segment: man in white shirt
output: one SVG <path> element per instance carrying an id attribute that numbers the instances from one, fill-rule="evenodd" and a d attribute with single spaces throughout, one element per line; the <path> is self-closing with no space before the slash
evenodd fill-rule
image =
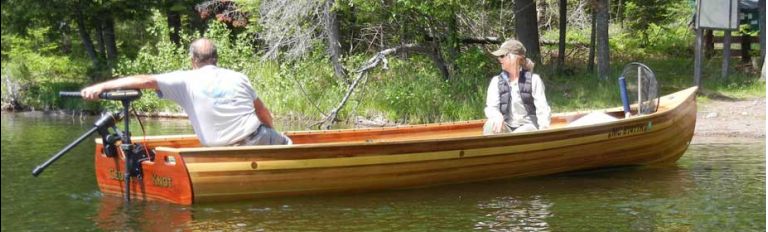
<path id="1" fill-rule="evenodd" d="M 492 78 L 487 93 L 486 106 L 484 110 L 487 118 L 484 128 L 484 135 L 516 132 L 534 131 L 549 128 L 551 113 L 545 95 L 544 85 L 540 77 L 532 72 L 533 64 L 530 60 L 525 58 L 526 49 L 519 41 L 511 39 L 503 43 L 493 54 L 498 58 L 502 68 L 502 73 Z"/>
<path id="2" fill-rule="evenodd" d="M 193 128 L 201 143 L 206 146 L 253 145 L 291 144 L 291 139 L 273 129 L 271 113 L 257 96 L 251 85 L 249 80 L 244 74 L 216 66 L 217 60 L 216 46 L 209 39 L 199 39 L 190 44 L 190 54 L 192 62 L 192 70 L 180 71 L 154 75 L 139 75 L 126 77 L 93 85 L 83 89 L 81 93 L 84 99 L 91 100 L 97 99 L 99 94 L 104 91 L 116 89 L 154 89 L 161 98 L 169 99 L 179 104 L 188 115 Z"/>

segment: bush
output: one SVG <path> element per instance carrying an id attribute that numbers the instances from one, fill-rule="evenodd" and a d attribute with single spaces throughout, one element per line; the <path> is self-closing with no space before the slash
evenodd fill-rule
<path id="1" fill-rule="evenodd" d="M 2 85 L 3 101 L 6 102 L 12 92 L 17 95 L 22 104 L 37 109 L 48 109 L 59 108 L 62 103 L 58 98 L 58 91 L 78 89 L 82 86 L 88 71 L 88 63 L 84 60 L 77 60 L 65 55 L 57 54 L 58 48 L 56 43 L 47 41 L 45 35 L 50 30 L 46 28 L 31 29 L 28 36 L 2 35 L 3 50 L 2 73 L 3 78 Z M 19 87 L 12 89 L 8 84 Z"/>

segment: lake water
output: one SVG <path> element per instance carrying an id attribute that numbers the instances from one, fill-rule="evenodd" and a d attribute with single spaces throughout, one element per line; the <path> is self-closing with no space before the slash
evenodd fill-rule
<path id="1" fill-rule="evenodd" d="M 183 206 L 154 202 L 123 202 L 122 198 L 100 195 L 93 172 L 93 139 L 89 139 L 59 160 L 38 177 L 31 176 L 31 170 L 91 127 L 95 118 L 47 115 L 39 113 L 2 113 L 2 231 L 189 231 L 372 231 L 689 231 L 766 231 L 765 139 L 735 139 L 711 144 L 693 144 L 675 165 L 616 168 L 529 178 L 446 186 L 433 188 L 346 195 L 330 195 L 266 199 L 243 202 L 206 204 Z M 145 120 L 145 127 L 149 135 L 193 133 L 186 120 Z M 142 135 L 134 119 L 132 130 L 134 135 Z"/>

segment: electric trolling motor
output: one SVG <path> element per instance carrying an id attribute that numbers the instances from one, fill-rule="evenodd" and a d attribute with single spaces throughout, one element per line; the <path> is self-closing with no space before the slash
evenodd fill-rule
<path id="1" fill-rule="evenodd" d="M 46 161 L 35 168 L 32 172 L 32 176 L 37 176 L 45 170 L 45 169 L 95 132 L 98 132 L 102 139 L 103 147 L 103 153 L 109 157 L 117 157 L 119 153 L 116 142 L 120 141 L 120 148 L 125 156 L 125 170 L 124 174 L 125 194 L 124 198 L 130 202 L 130 181 L 131 177 L 135 177 L 141 180 L 143 178 L 141 166 L 141 162 L 153 159 L 155 155 L 151 152 L 147 153 L 142 144 L 135 144 L 131 142 L 129 127 L 129 111 L 131 102 L 140 98 L 142 94 L 139 90 L 116 90 L 114 91 L 104 92 L 99 95 L 99 99 L 121 101 L 123 108 L 121 112 L 117 112 L 105 114 L 95 122 L 93 127 L 87 131 L 74 141 L 65 147 Z M 81 92 L 60 92 L 59 95 L 63 97 L 78 97 L 82 98 Z M 120 131 L 116 125 L 124 117 L 124 131 Z M 109 132 L 111 127 L 114 133 Z"/>

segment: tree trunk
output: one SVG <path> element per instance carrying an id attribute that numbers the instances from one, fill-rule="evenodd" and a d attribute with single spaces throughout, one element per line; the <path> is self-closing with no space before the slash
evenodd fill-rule
<path id="1" fill-rule="evenodd" d="M 192 17 L 186 17 L 188 18 L 187 23 L 188 21 L 187 28 L 193 33 L 198 33 L 201 35 L 205 34 L 207 27 L 206 21 L 204 21 L 197 13 Z"/>
<path id="2" fill-rule="evenodd" d="M 445 41 L 447 46 L 446 46 L 448 53 L 448 60 L 446 63 L 449 73 L 450 74 L 446 77 L 446 81 L 448 79 L 459 71 L 455 61 L 458 60 L 460 47 L 459 46 L 459 40 L 457 22 L 457 17 L 454 10 L 452 8 L 450 18 L 448 24 L 448 39 Z"/>
<path id="3" fill-rule="evenodd" d="M 594 66 L 595 62 L 594 62 L 596 46 L 596 15 L 595 10 L 593 7 L 592 14 L 591 31 L 590 42 L 588 59 L 588 63 L 587 68 L 590 73 L 594 71 Z"/>
<path id="4" fill-rule="evenodd" d="M 724 31 L 723 42 L 723 59 L 721 69 L 721 78 L 723 79 L 727 79 L 728 75 L 730 58 L 731 58 L 731 45 L 732 31 L 730 30 L 726 30 Z"/>
<path id="5" fill-rule="evenodd" d="M 535 0 L 515 0 L 515 12 L 517 12 L 515 22 L 517 38 L 527 49 L 527 56 L 537 63 L 540 63 L 540 52 L 538 28 L 536 8 Z"/>
<path id="6" fill-rule="evenodd" d="M 557 66 L 560 73 L 563 71 L 565 63 L 566 36 L 567 26 L 567 19 L 566 21 L 567 13 L 567 0 L 560 0 L 559 3 L 559 41 Z"/>
<path id="7" fill-rule="evenodd" d="M 610 72 L 609 67 L 610 69 L 609 41 L 609 35 L 608 31 L 609 23 L 609 0 L 597 0 L 596 23 L 596 32 L 597 54 L 598 74 L 599 78 L 603 80 L 607 80 L 609 76 Z"/>
<path id="8" fill-rule="evenodd" d="M 766 1 L 764 0 L 759 0 L 759 25 L 760 33 L 759 31 L 760 45 L 760 51 L 761 59 L 762 63 L 764 63 L 766 50 Z M 765 74 L 765 69 L 763 69 L 763 77 Z"/>
<path id="9" fill-rule="evenodd" d="M 60 28 L 61 36 L 61 52 L 65 54 L 69 54 L 71 51 L 72 45 L 72 41 L 70 33 L 71 33 L 70 25 L 68 23 L 64 23 Z"/>
<path id="10" fill-rule="evenodd" d="M 347 22 L 349 26 L 345 28 L 346 36 L 347 40 L 342 43 L 342 48 L 349 48 L 349 53 L 353 52 L 353 46 L 351 46 L 354 42 L 354 38 L 356 38 L 356 33 L 360 32 L 362 27 L 358 21 L 358 17 L 357 10 L 354 6 L 350 6 L 349 10 L 345 12 L 347 14 L 342 16 L 342 21 Z"/>
<path id="11" fill-rule="evenodd" d="M 114 27 L 115 21 L 114 23 L 114 18 L 111 13 L 106 13 L 104 16 L 103 30 L 104 40 L 106 47 L 106 55 L 108 62 L 109 60 L 110 65 L 114 65 L 116 63 L 118 54 L 117 55 L 118 50 L 117 50 L 115 34 Z"/>
<path id="12" fill-rule="evenodd" d="M 349 85 L 349 80 L 347 80 L 346 75 L 344 68 L 341 63 L 340 59 L 341 53 L 340 35 L 339 24 L 336 12 L 332 9 L 335 2 L 335 0 L 326 0 L 323 14 L 325 18 L 325 28 L 326 40 L 328 44 L 328 50 L 332 64 L 334 68 L 334 72 L 336 77 L 342 80 Z"/>
<path id="13" fill-rule="evenodd" d="M 624 21 L 623 23 L 624 17 L 624 7 L 623 0 L 619 0 L 618 3 L 617 17 L 620 25 L 620 28 L 624 29 Z"/>
<path id="14" fill-rule="evenodd" d="M 85 26 L 85 20 L 81 10 L 80 11 L 79 6 L 75 6 L 75 16 L 80 37 L 84 47 L 88 55 L 92 62 L 92 65 L 95 66 L 98 64 L 98 57 L 95 50 L 93 43 L 89 34 Z"/>
<path id="15" fill-rule="evenodd" d="M 431 50 L 427 55 L 429 55 L 433 61 L 436 67 L 440 72 L 443 77 L 444 80 L 450 80 L 451 75 L 449 70 L 449 66 L 446 63 L 440 51 L 440 47 L 438 42 L 433 41 Z"/>
<path id="16" fill-rule="evenodd" d="M 98 21 L 94 23 L 96 29 L 97 43 L 97 48 L 96 46 L 97 52 L 97 56 L 102 60 L 106 57 L 104 57 L 106 49 L 106 45 L 104 37 L 104 22 L 102 21 Z"/>
<path id="17" fill-rule="evenodd" d="M 701 82 L 702 54 L 704 51 L 702 50 L 703 46 L 702 46 L 704 39 L 703 33 L 704 29 L 700 28 L 695 28 L 696 37 L 694 49 L 694 85 L 701 88 Z"/>
<path id="18" fill-rule="evenodd" d="M 167 21 L 169 28 L 169 37 L 171 42 L 178 46 L 180 45 L 180 41 L 181 21 L 181 16 L 179 12 L 171 10 L 169 6 L 169 8 L 166 12 Z"/>

